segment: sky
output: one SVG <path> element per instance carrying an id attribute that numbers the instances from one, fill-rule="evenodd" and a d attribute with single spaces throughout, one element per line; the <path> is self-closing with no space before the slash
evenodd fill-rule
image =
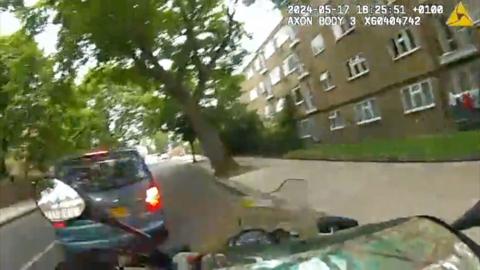
<path id="1" fill-rule="evenodd" d="M 248 7 L 241 4 L 238 7 L 236 11 L 236 19 L 244 23 L 245 30 L 253 35 L 251 40 L 246 38 L 242 43 L 243 47 L 250 52 L 254 52 L 278 23 L 281 19 L 281 14 L 274 6 L 270 0 L 257 0 L 254 4 Z M 50 24 L 43 33 L 40 34 L 35 38 L 40 47 L 47 54 L 55 53 L 55 46 L 57 37 L 58 27 Z M 8 35 L 15 32 L 21 26 L 20 23 L 12 13 L 0 13 L 0 35 Z M 30 6 L 35 4 L 38 0 L 24 0 L 25 5 Z"/>

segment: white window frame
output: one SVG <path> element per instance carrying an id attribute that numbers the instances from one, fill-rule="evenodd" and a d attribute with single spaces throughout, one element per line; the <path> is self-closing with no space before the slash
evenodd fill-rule
<path id="1" fill-rule="evenodd" d="M 300 64 L 298 56 L 295 54 L 291 54 L 286 58 L 284 59 L 283 64 L 283 68 L 285 72 L 285 76 L 287 76 L 294 72 L 298 69 Z M 294 62 L 293 66 L 290 66 L 290 60 L 293 59 L 294 61 Z"/>
<path id="2" fill-rule="evenodd" d="M 270 79 L 272 85 L 275 85 L 279 83 L 282 79 L 282 68 L 281 66 L 277 66 L 271 70 L 269 75 Z"/>
<path id="3" fill-rule="evenodd" d="M 260 82 L 259 83 L 257 89 L 259 90 L 257 90 L 259 94 L 259 95 L 263 95 L 267 93 L 266 86 L 265 87 L 265 83 L 266 82 L 262 81 Z"/>
<path id="4" fill-rule="evenodd" d="M 272 118 L 274 114 L 274 109 L 270 103 L 267 103 L 264 108 L 264 114 L 266 118 Z"/>
<path id="5" fill-rule="evenodd" d="M 315 97 L 310 87 L 310 86 L 303 88 L 303 98 L 305 102 L 305 106 L 306 114 L 309 114 L 318 111 L 315 100 Z"/>
<path id="6" fill-rule="evenodd" d="M 303 119 L 298 122 L 299 124 L 299 137 L 302 139 L 312 138 L 314 136 L 312 135 L 313 129 L 313 119 L 309 117 Z"/>
<path id="7" fill-rule="evenodd" d="M 405 114 L 426 110 L 432 108 L 436 106 L 435 101 L 435 97 L 433 93 L 433 87 L 431 79 L 427 79 L 407 86 L 401 89 L 400 92 Z M 426 104 L 426 96 L 424 91 L 428 91 L 432 99 L 432 103 Z M 415 95 L 421 95 L 422 103 L 421 105 L 415 104 Z M 405 99 L 405 93 L 408 93 L 409 102 L 412 104 L 412 108 L 408 108 L 407 103 Z M 427 83 L 429 89 L 423 89 L 421 85 L 426 85 L 423 83 Z"/>
<path id="8" fill-rule="evenodd" d="M 335 110 L 331 112 L 330 112 L 328 117 L 330 124 L 330 131 L 333 131 L 342 129 L 346 126 L 344 118 L 341 115 L 340 111 L 339 110 Z M 336 120 L 339 119 L 341 124 L 337 126 L 337 124 Z"/>
<path id="9" fill-rule="evenodd" d="M 296 71 L 298 75 L 298 79 L 301 80 L 302 80 L 309 76 L 311 74 L 306 69 L 304 64 L 300 62 L 299 61 Z"/>
<path id="10" fill-rule="evenodd" d="M 285 97 L 281 97 L 283 98 L 279 98 L 276 103 L 275 108 L 275 109 L 277 113 L 282 111 L 285 107 L 285 101 L 286 103 Z"/>
<path id="11" fill-rule="evenodd" d="M 262 74 L 263 74 L 268 71 L 266 65 L 266 61 L 263 55 L 263 53 L 259 53 L 255 59 L 254 62 L 254 66 L 256 70 Z"/>
<path id="12" fill-rule="evenodd" d="M 434 21 L 436 29 L 436 35 L 442 51 L 442 55 L 440 56 L 440 60 L 441 64 L 447 64 L 461 59 L 466 58 L 478 52 L 478 48 L 475 45 L 475 33 L 474 35 L 475 28 L 453 28 L 444 24 L 447 18 L 446 16 L 439 16 L 441 17 L 436 17 Z"/>
<path id="13" fill-rule="evenodd" d="M 267 100 L 268 100 L 274 97 L 273 88 L 273 84 L 272 86 L 271 80 L 269 76 L 267 76 L 263 82 L 260 82 L 260 84 L 263 88 L 263 92 L 266 96 Z"/>
<path id="14" fill-rule="evenodd" d="M 253 66 L 256 71 L 258 71 L 262 70 L 262 69 L 261 65 L 260 60 L 258 55 L 254 60 L 253 62 Z"/>
<path id="15" fill-rule="evenodd" d="M 290 30 L 289 29 L 288 30 L 289 26 L 283 26 L 277 33 L 275 36 L 277 46 L 279 47 L 283 45 L 284 43 L 290 39 L 291 39 L 291 35 L 289 33 Z"/>
<path id="16" fill-rule="evenodd" d="M 357 120 L 356 121 L 357 125 L 362 125 L 374 122 L 381 120 L 381 114 L 377 103 L 376 98 L 369 98 L 367 99 L 362 101 L 354 105 L 354 112 Z M 371 114 L 373 117 L 368 119 L 364 119 L 363 114 L 365 109 L 369 110 Z M 362 113 L 361 118 L 359 117 L 358 113 Z M 375 111 L 379 112 L 378 113 L 378 115 L 375 115 Z M 376 106 L 376 110 L 375 109 L 375 105 Z"/>
<path id="17" fill-rule="evenodd" d="M 258 98 L 258 92 L 257 88 L 253 88 L 253 89 L 249 91 L 249 95 L 250 101 L 253 101 Z"/>
<path id="18" fill-rule="evenodd" d="M 291 42 L 289 46 L 291 49 L 300 43 L 300 39 L 298 37 L 298 30 L 296 27 L 296 26 L 295 26 L 290 25 L 286 26 L 285 30 L 287 34 L 288 35 Z"/>
<path id="19" fill-rule="evenodd" d="M 471 65 L 450 71 L 450 76 L 452 83 L 452 87 L 451 92 L 457 94 L 465 93 L 466 92 L 480 90 L 480 61 Z M 462 85 L 466 80 L 467 85 L 467 89 L 462 89 Z M 465 78 L 461 78 L 460 73 L 466 74 Z"/>
<path id="20" fill-rule="evenodd" d="M 347 68 L 348 74 L 347 80 L 349 80 L 350 81 L 365 75 L 369 73 L 369 64 L 363 53 L 359 53 L 357 54 L 346 61 Z M 359 73 L 355 74 L 353 74 L 356 69 L 354 68 L 357 66 L 360 71 Z"/>
<path id="21" fill-rule="evenodd" d="M 273 40 L 268 41 L 265 46 L 263 50 L 265 58 L 265 59 L 269 59 L 273 54 L 275 54 L 277 48 L 275 43 L 275 39 L 271 39 Z"/>
<path id="22" fill-rule="evenodd" d="M 321 73 L 320 76 L 319 80 L 322 87 L 325 92 L 332 90 L 336 87 L 332 80 L 332 77 L 330 72 L 329 71 L 325 71 Z M 325 87 L 326 86 L 328 87 Z"/>
<path id="23" fill-rule="evenodd" d="M 352 25 L 350 19 L 349 21 L 348 17 L 344 17 L 344 23 L 340 25 L 331 25 L 333 33 L 336 39 L 336 41 L 338 41 L 349 34 L 355 30 L 355 25 Z"/>
<path id="24" fill-rule="evenodd" d="M 252 67 L 250 67 L 246 69 L 246 79 L 249 79 L 253 77 L 254 76 L 254 72 Z"/>
<path id="25" fill-rule="evenodd" d="M 320 33 L 312 39 L 310 44 L 311 46 L 312 52 L 314 56 L 318 55 L 324 51 L 325 49 L 325 41 L 322 35 Z"/>
<path id="26" fill-rule="evenodd" d="M 418 39 L 415 35 L 414 30 L 407 28 L 401 30 L 397 33 L 395 37 L 390 40 L 391 42 L 389 45 L 389 51 L 392 56 L 392 60 L 397 60 L 401 58 L 405 57 L 419 50 L 420 46 L 418 40 Z M 403 50 L 403 45 L 405 46 L 405 50 Z"/>
<path id="27" fill-rule="evenodd" d="M 291 92 L 293 99 L 294 102 L 296 106 L 303 104 L 305 102 L 304 97 L 301 92 L 299 85 L 291 90 Z M 301 97 L 301 101 L 298 101 L 297 96 Z"/>

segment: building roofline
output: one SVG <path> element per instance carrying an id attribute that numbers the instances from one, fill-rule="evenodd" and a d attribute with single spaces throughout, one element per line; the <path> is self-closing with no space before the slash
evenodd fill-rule
<path id="1" fill-rule="evenodd" d="M 285 17 L 282 16 L 282 18 L 268 35 L 262 42 L 255 51 L 250 54 L 251 55 L 257 55 L 259 51 L 261 51 L 263 48 L 272 38 L 281 28 L 281 26 L 283 26 L 285 21 Z M 249 65 L 252 63 L 255 58 L 256 57 L 252 57 L 245 65 L 241 72 L 244 73 Z"/>

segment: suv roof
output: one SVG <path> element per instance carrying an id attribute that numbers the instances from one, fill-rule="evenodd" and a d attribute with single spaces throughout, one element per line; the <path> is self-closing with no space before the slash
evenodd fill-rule
<path id="1" fill-rule="evenodd" d="M 96 152 L 100 153 L 100 152 L 104 151 L 106 153 L 123 153 L 130 152 L 134 153 L 139 154 L 137 150 L 133 148 L 118 148 L 120 149 L 102 150 L 94 150 L 82 154 L 70 155 L 64 157 L 57 162 L 57 164 L 72 160 L 78 159 L 91 155 Z"/>

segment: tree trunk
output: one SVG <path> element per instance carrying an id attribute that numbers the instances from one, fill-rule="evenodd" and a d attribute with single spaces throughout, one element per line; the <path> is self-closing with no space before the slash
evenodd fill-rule
<path id="1" fill-rule="evenodd" d="M 145 50 L 141 59 L 136 61 L 141 70 L 145 70 L 157 80 L 165 85 L 164 90 L 170 95 L 181 105 L 184 113 L 188 117 L 197 136 L 201 144 L 203 152 L 207 157 L 217 176 L 227 176 L 229 172 L 237 169 L 238 165 L 226 150 L 218 132 L 213 125 L 211 125 L 203 115 L 199 106 L 191 95 L 191 91 L 184 85 L 182 81 L 165 71 L 158 63 L 158 59 L 155 58 L 151 52 Z M 154 69 L 150 69 L 144 65 L 147 63 L 153 64 Z"/>
<path id="2" fill-rule="evenodd" d="M 8 173 L 6 165 L 6 157 L 7 153 L 8 145 L 7 139 L 3 138 L 1 141 L 0 154 L 0 178 L 8 175 Z"/>
<path id="3" fill-rule="evenodd" d="M 215 175 L 220 176 L 225 176 L 230 171 L 237 169 L 238 165 L 226 150 L 218 132 L 207 120 L 203 115 L 198 105 L 193 102 L 193 100 L 188 100 L 184 103 L 182 103 L 185 114 L 187 115 L 200 142 L 204 153 L 208 158 L 212 167 L 215 171 Z"/>
<path id="4" fill-rule="evenodd" d="M 194 145 L 193 141 L 189 141 L 190 146 L 192 155 L 193 163 L 196 163 L 197 162 L 195 156 L 195 152 Z"/>

